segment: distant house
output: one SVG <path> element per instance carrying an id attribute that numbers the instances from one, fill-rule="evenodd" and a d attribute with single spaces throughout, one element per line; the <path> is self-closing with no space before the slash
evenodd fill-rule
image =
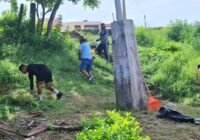
<path id="1" fill-rule="evenodd" d="M 81 30 L 90 29 L 94 29 L 98 30 L 102 27 L 100 26 L 102 22 L 98 21 L 83 21 L 81 22 L 73 22 L 63 23 L 63 25 L 61 29 L 62 31 L 69 30 Z M 106 24 L 107 29 L 111 29 L 111 25 L 110 24 Z"/>

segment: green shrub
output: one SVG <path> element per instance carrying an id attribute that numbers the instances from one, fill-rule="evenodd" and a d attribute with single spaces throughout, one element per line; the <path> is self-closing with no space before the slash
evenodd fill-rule
<path id="1" fill-rule="evenodd" d="M 84 126 L 83 132 L 76 134 L 76 140 L 123 140 L 149 140 L 151 139 L 147 136 L 143 136 L 142 132 L 142 128 L 141 128 L 139 123 L 134 119 L 136 118 L 131 117 L 131 113 L 126 113 L 125 116 L 121 116 L 120 113 L 119 113 L 115 111 L 107 111 L 107 115 L 109 115 L 105 118 L 96 116 L 91 119 L 86 119 L 83 123 L 83 128 Z"/>
<path id="2" fill-rule="evenodd" d="M 193 33 L 193 27 L 186 22 L 187 21 L 176 20 L 176 22 L 174 22 L 170 23 L 168 27 L 167 26 L 168 30 L 167 35 L 168 39 L 175 41 L 181 41 L 183 42 L 185 40 L 190 41 L 192 37 Z"/>
<path id="3" fill-rule="evenodd" d="M 10 60 L 3 60 L 5 61 L 0 61 L 0 83 L 3 84 L 9 84 L 18 82 L 18 75 L 19 77 L 18 69 L 16 69 L 16 65 L 10 62 L 8 61 Z"/>
<path id="4" fill-rule="evenodd" d="M 148 29 L 141 28 L 137 28 L 136 31 L 136 37 L 138 45 L 144 47 L 153 47 L 153 45 L 154 41 L 153 36 L 150 30 Z"/>
<path id="5" fill-rule="evenodd" d="M 190 58 L 186 58 L 186 54 L 184 57 L 184 54 L 180 53 L 176 53 L 169 55 L 169 58 L 160 62 L 157 62 L 158 65 L 157 69 L 153 69 L 156 71 L 150 75 L 149 82 L 155 86 L 160 93 L 162 93 L 163 97 L 167 99 L 176 100 L 176 101 L 184 97 L 188 96 L 192 96 L 194 92 L 198 92 L 198 90 L 195 85 L 196 77 L 196 66 L 194 67 L 195 62 L 191 63 L 190 61 L 188 62 L 186 61 Z M 154 67 L 153 66 L 152 63 L 150 66 Z M 173 95 L 173 96 L 170 95 L 174 94 Z"/>
<path id="6" fill-rule="evenodd" d="M 200 36 L 196 36 L 198 37 L 194 37 L 192 41 L 192 44 L 194 48 L 198 51 L 200 51 Z"/>
<path id="7" fill-rule="evenodd" d="M 13 116 L 10 111 L 10 107 L 6 105 L 0 105 L 0 119 L 11 119 Z"/>
<path id="8" fill-rule="evenodd" d="M 1 17 L 0 18 L 0 27 L 1 35 L 2 33 L 0 40 L 1 38 L 1 43 L 12 43 L 16 41 L 19 35 L 19 32 L 15 29 L 17 29 L 17 25 L 18 21 L 17 23 L 18 20 L 17 15 L 9 11 L 5 11 L 7 12 L 3 12 Z"/>

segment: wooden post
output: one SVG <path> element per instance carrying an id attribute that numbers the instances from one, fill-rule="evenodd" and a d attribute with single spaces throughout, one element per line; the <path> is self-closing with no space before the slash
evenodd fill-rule
<path id="1" fill-rule="evenodd" d="M 141 73 L 139 60 L 138 56 L 136 38 L 135 40 L 133 21 L 131 20 L 119 20 L 121 21 L 116 21 L 112 23 L 112 31 L 113 63 L 114 69 L 116 100 L 117 106 L 118 108 L 123 110 L 136 109 L 140 109 L 145 107 L 147 102 L 146 101 L 146 97 L 144 87 L 142 74 Z"/>

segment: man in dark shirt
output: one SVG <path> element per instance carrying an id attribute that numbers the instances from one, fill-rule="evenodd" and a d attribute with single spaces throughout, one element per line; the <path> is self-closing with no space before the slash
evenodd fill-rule
<path id="1" fill-rule="evenodd" d="M 101 25 L 101 30 L 99 36 L 100 34 L 100 38 L 95 41 L 100 41 L 100 43 L 96 49 L 97 52 L 99 56 L 101 56 L 103 51 L 103 54 L 104 52 L 105 58 L 107 61 L 108 59 L 108 30 L 107 30 L 105 25 L 103 22 Z"/>
<path id="2" fill-rule="evenodd" d="M 30 89 L 32 93 L 33 91 L 34 84 L 33 80 L 33 76 L 36 76 L 36 81 L 38 93 L 39 100 L 43 100 L 42 91 L 42 83 L 45 82 L 46 88 L 55 93 L 57 97 L 57 99 L 60 99 L 62 97 L 62 93 L 54 87 L 53 88 L 52 81 L 52 73 L 51 71 L 46 65 L 42 64 L 30 64 L 28 65 L 22 64 L 19 66 L 19 70 L 24 74 L 28 73 L 28 75 L 30 82 Z"/>

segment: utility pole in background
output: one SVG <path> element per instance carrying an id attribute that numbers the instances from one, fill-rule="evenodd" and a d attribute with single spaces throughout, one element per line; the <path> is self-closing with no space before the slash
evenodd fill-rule
<path id="1" fill-rule="evenodd" d="M 114 18 L 114 13 L 112 13 L 113 21 L 113 23 L 115 19 Z"/>
<path id="2" fill-rule="evenodd" d="M 115 0 L 116 12 L 117 20 L 112 23 L 112 39 L 113 61 L 114 74 L 115 84 L 115 88 L 116 100 L 117 108 L 124 110 L 139 109 L 146 107 L 147 99 L 146 101 L 146 96 L 144 88 L 144 83 L 140 68 L 140 64 L 138 56 L 136 39 L 134 34 L 134 30 L 133 21 L 131 20 L 126 20 L 126 15 L 125 0 L 123 2 L 123 14 L 122 12 L 122 8 L 121 1 L 119 0 Z"/>
<path id="3" fill-rule="evenodd" d="M 146 29 L 146 15 L 144 15 L 144 25 Z"/>

